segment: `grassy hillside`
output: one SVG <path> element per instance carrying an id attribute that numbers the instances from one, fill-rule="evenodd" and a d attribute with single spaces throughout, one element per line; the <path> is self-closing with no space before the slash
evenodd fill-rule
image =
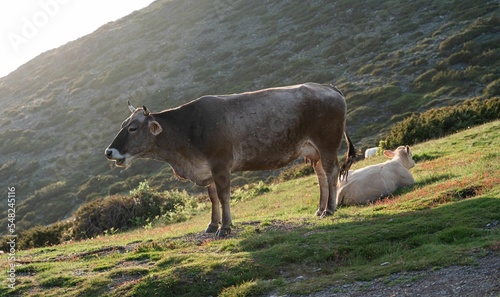
<path id="1" fill-rule="evenodd" d="M 128 99 L 135 105 L 145 104 L 153 111 L 172 107 L 206 94 L 238 92 L 311 81 L 336 84 L 345 92 L 348 102 L 348 130 L 359 147 L 375 145 L 391 126 L 413 112 L 422 112 L 433 107 L 454 105 L 468 98 L 498 96 L 500 83 L 499 58 L 499 8 L 497 1 L 385 1 L 367 0 L 305 1 L 298 3 L 291 1 L 278 1 L 158 0 L 148 7 L 117 21 L 105 25 L 93 33 L 39 56 L 0 80 L 0 98 L 2 105 L 0 112 L 0 186 L 15 186 L 18 190 L 18 229 L 25 229 L 36 224 L 47 224 L 69 217 L 82 203 L 115 193 L 126 193 L 145 179 L 162 188 L 183 187 L 192 192 L 200 190 L 189 185 L 173 182 L 167 165 L 140 160 L 127 170 L 113 168 L 103 157 L 103 151 L 117 131 L 122 120 L 130 114 L 125 105 Z M 262 172 L 238 176 L 239 184 L 265 176 Z M 6 205 L 1 204 L 0 211 L 4 214 Z"/>
<path id="2" fill-rule="evenodd" d="M 199 211 L 191 220 L 182 223 L 145 228 L 47 248 L 27 250 L 18 253 L 17 284 L 12 296 L 179 296 L 259 296 L 274 292 L 281 294 L 306 293 L 322 289 L 332 284 L 366 280 L 400 271 L 418 270 L 456 265 L 473 265 L 478 258 L 488 254 L 499 256 L 500 232 L 498 224 L 500 209 L 500 155 L 496 149 L 500 144 L 500 120 L 443 138 L 416 145 L 413 149 L 417 165 L 412 171 L 417 184 L 400 190 L 392 196 L 367 206 L 343 207 L 331 218 L 320 219 L 313 215 L 317 205 L 318 191 L 316 177 L 310 176 L 272 185 L 270 192 L 245 199 L 232 205 L 234 224 L 233 232 L 227 239 L 214 240 L 212 236 L 201 233 L 209 219 L 209 209 Z M 360 167 L 383 161 L 383 156 L 356 163 Z M 0 293 L 8 292 L 6 285 L 1 283 Z M 2 269 L 6 270 L 6 264 L 2 262 Z"/>

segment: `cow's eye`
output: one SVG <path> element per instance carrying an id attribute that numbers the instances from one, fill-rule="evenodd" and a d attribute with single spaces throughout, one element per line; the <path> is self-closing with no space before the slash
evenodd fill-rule
<path id="1" fill-rule="evenodd" d="M 137 131 L 137 127 L 129 127 L 128 130 L 130 132 L 136 132 Z"/>

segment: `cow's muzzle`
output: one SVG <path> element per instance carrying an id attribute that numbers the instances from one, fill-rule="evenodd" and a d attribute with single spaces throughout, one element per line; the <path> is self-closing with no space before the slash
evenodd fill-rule
<path id="1" fill-rule="evenodd" d="M 123 166 L 125 163 L 125 156 L 123 155 L 117 150 L 113 148 L 109 148 L 105 150 L 105 154 L 108 160 L 110 160 L 115 161 L 117 166 Z"/>

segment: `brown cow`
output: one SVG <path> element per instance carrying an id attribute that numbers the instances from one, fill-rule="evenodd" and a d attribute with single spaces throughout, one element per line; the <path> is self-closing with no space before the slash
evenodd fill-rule
<path id="1" fill-rule="evenodd" d="M 135 158 L 151 158 L 169 163 L 178 177 L 192 181 L 198 185 L 207 187 L 212 206 L 212 216 L 206 232 L 216 232 L 216 236 L 222 237 L 229 233 L 231 224 L 230 203 L 230 176 L 232 172 L 276 169 L 284 166 L 301 156 L 310 160 L 317 174 L 320 188 L 320 200 L 317 215 L 332 215 L 336 208 L 336 185 L 340 170 L 337 155 L 345 128 L 346 102 L 341 92 L 334 87 L 312 83 L 268 89 L 251 92 L 229 95 L 205 96 L 181 106 L 153 114 L 145 107 L 135 109 L 129 104 L 132 115 L 124 121 L 118 134 L 105 152 L 107 158 L 116 162 L 116 166 L 127 166 Z M 348 160 L 351 161 L 355 151 L 346 133 L 346 140 L 349 144 Z M 346 174 L 351 162 L 347 162 L 341 170 Z M 222 204 L 222 225 L 218 228 L 221 217 L 219 203 Z"/>

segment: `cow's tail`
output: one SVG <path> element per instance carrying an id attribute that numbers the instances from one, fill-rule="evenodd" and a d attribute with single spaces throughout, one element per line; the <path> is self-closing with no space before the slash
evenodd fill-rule
<path id="1" fill-rule="evenodd" d="M 339 179 L 340 181 L 345 180 L 347 180 L 349 170 L 351 166 L 354 162 L 356 157 L 356 150 L 352 142 L 347 133 L 348 132 L 344 132 L 344 134 L 348 148 L 347 152 L 346 153 L 346 159 L 340 170 Z"/>

